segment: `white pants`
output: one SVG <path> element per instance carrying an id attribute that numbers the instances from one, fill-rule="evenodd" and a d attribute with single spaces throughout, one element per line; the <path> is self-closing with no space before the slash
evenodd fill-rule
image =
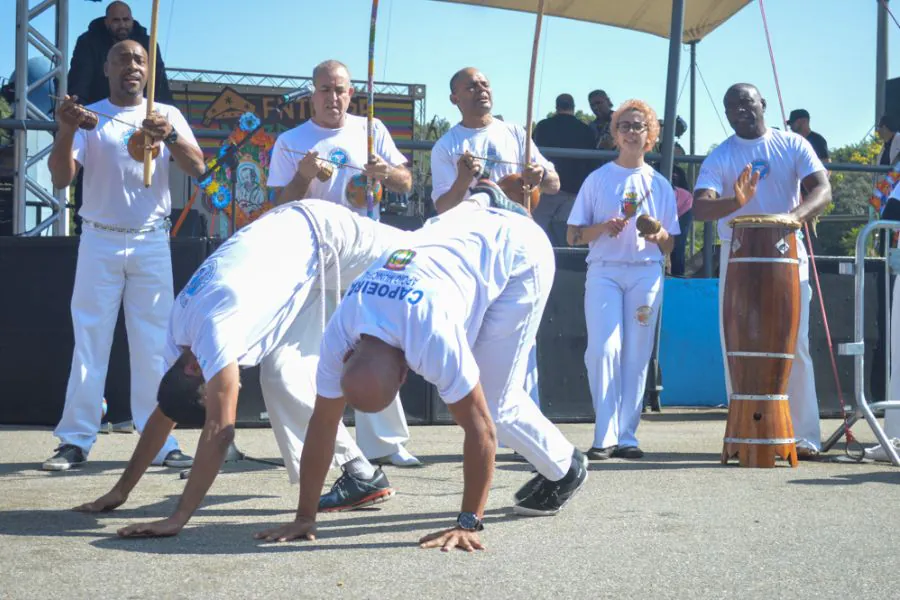
<path id="1" fill-rule="evenodd" d="M 539 229 L 529 221 L 526 228 L 534 242 L 529 251 L 529 256 L 521 256 L 522 267 L 513 275 L 500 295 L 486 311 L 472 351 L 480 370 L 480 380 L 497 432 L 498 441 L 518 452 L 549 480 L 556 481 L 564 477 L 570 468 L 574 448 L 554 424 L 547 419 L 526 392 L 525 385 L 529 355 L 532 349 L 555 274 L 555 261 L 552 248 L 547 240 L 533 235 L 530 228 Z"/>
<path id="2" fill-rule="evenodd" d="M 809 316 L 812 291 L 809 282 L 809 258 L 803 242 L 799 238 L 797 244 L 799 257 L 800 293 L 800 313 L 798 337 L 788 384 L 788 392 L 791 416 L 796 442 L 798 446 L 817 450 L 821 450 L 821 436 L 818 404 L 815 384 L 813 364 L 809 348 Z M 725 345 L 723 321 L 723 303 L 728 261 L 730 254 L 730 242 L 722 240 L 719 278 L 719 322 L 720 340 L 723 356 L 727 396 L 730 401 L 732 391 Z"/>
<path id="3" fill-rule="evenodd" d="M 887 400 L 900 400 L 900 277 L 895 277 L 891 313 L 891 349 L 890 356 L 891 360 L 890 371 L 890 376 Z M 884 429 L 888 438 L 900 438 L 900 409 L 885 409 Z"/>
<path id="4" fill-rule="evenodd" d="M 641 417 L 647 374 L 653 347 L 662 289 L 662 268 L 659 263 L 631 264 L 601 262 L 589 264 L 585 287 L 585 311 L 588 339 L 585 361 L 595 412 L 595 430 L 593 446 L 598 448 L 639 446 L 636 433 Z"/>
<path id="5" fill-rule="evenodd" d="M 63 413 L 54 433 L 61 443 L 79 446 L 87 456 L 95 442 L 101 421 L 101 406 L 115 326 L 120 306 L 123 302 L 129 347 L 131 378 L 131 411 L 134 424 L 140 433 L 157 403 L 157 391 L 164 372 L 163 350 L 166 342 L 167 325 L 174 297 L 169 237 L 164 229 L 142 234 L 119 233 L 96 229 L 85 223 L 79 243 L 78 256 L 71 306 L 74 335 L 74 352 Z M 154 462 L 159 465 L 170 451 L 178 449 L 177 441 L 170 435 Z"/>
<path id="6" fill-rule="evenodd" d="M 260 362 L 260 383 L 271 426 L 288 472 L 290 482 L 296 484 L 299 480 L 299 464 L 308 425 L 313 412 L 316 395 L 315 381 L 322 335 L 320 309 L 321 290 L 317 287 L 310 291 L 302 312 L 293 322 L 277 346 Z M 357 436 L 362 439 L 358 446 L 344 425 L 340 423 L 335 444 L 333 466 L 337 467 L 357 458 L 367 456 L 361 448 L 363 439 L 380 454 L 373 454 L 373 458 L 395 453 L 400 445 L 408 439 L 408 431 L 399 396 L 382 412 L 371 415 L 357 412 Z M 360 413 L 371 418 L 359 420 Z M 316 279 L 311 279 L 310 286 L 316 285 Z"/>

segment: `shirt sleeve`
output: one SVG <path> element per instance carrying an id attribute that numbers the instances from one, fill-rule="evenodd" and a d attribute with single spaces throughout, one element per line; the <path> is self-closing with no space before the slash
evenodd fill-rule
<path id="1" fill-rule="evenodd" d="M 568 225 L 579 226 L 585 226 L 593 224 L 593 209 L 592 190 L 595 186 L 595 182 L 598 176 L 595 170 L 584 182 L 579 190 L 569 215 L 567 222 Z"/>
<path id="2" fill-rule="evenodd" d="M 695 192 L 701 190 L 708 189 L 714 191 L 717 195 L 722 196 L 724 188 L 723 179 L 723 175 L 716 154 L 711 154 L 702 163 L 698 177 L 694 187 Z"/>
<path id="3" fill-rule="evenodd" d="M 457 176 L 457 166 L 446 145 L 439 140 L 432 149 L 431 156 L 432 186 L 432 200 L 436 200 L 450 190 Z"/>
<path id="4" fill-rule="evenodd" d="M 230 336 L 225 333 L 211 320 L 207 320 L 201 328 L 191 345 L 191 350 L 197 359 L 206 382 L 210 381 L 214 376 L 228 365 L 238 361 L 242 352 L 236 347 L 230 347 L 226 341 Z"/>
<path id="5" fill-rule="evenodd" d="M 374 122 L 374 127 L 377 137 L 377 144 L 376 153 L 380 156 L 392 166 L 396 167 L 406 164 L 408 161 L 407 157 L 398 149 L 389 131 L 381 121 L 376 119 Z"/>
<path id="6" fill-rule="evenodd" d="M 316 376 L 316 393 L 325 398 L 334 399 L 342 397 L 341 379 L 343 368 L 343 358 L 352 346 L 343 330 L 340 319 L 340 306 L 337 311 L 329 321 L 324 333 L 320 347 L 320 354 Z"/>
<path id="7" fill-rule="evenodd" d="M 797 142 L 794 164 L 797 176 L 801 180 L 814 173 L 826 170 L 823 164 L 816 154 L 815 150 L 808 140 L 797 134 L 795 141 Z"/>
<path id="8" fill-rule="evenodd" d="M 297 161 L 287 150 L 288 148 L 284 141 L 284 135 L 280 135 L 276 140 L 272 150 L 267 181 L 267 187 L 284 187 L 291 181 L 297 169 Z"/>

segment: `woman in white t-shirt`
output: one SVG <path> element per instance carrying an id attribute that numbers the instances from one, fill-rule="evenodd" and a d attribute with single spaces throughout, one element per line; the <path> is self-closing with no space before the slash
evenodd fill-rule
<path id="1" fill-rule="evenodd" d="M 588 176 L 578 194 L 568 220 L 567 238 L 571 246 L 589 244 L 588 267 L 585 289 L 585 311 L 588 339 L 585 361 L 596 417 L 594 444 L 587 454 L 593 461 L 614 457 L 639 458 L 643 456 L 635 436 L 641 415 L 645 382 L 654 339 L 662 288 L 664 259 L 674 246 L 674 236 L 679 233 L 675 195 L 671 184 L 644 161 L 644 156 L 657 142 L 660 129 L 656 113 L 641 100 L 628 100 L 612 116 L 611 129 L 620 154 L 614 162 L 605 164 Z M 643 214 L 658 221 L 661 228 L 654 234 L 641 235 L 635 225 Z"/>

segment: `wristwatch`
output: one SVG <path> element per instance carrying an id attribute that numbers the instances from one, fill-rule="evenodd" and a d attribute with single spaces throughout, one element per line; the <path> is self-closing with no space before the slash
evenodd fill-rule
<path id="1" fill-rule="evenodd" d="M 175 143 L 178 139 L 178 134 L 174 127 L 173 128 L 169 135 L 162 140 L 166 145 Z"/>
<path id="2" fill-rule="evenodd" d="M 484 529 L 483 520 L 475 514 L 471 512 L 462 512 L 458 515 L 457 522 L 457 526 L 461 529 L 468 531 L 481 531 Z"/>

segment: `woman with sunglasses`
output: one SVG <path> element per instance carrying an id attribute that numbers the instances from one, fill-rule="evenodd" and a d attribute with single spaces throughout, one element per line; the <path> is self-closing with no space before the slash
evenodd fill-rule
<path id="1" fill-rule="evenodd" d="M 585 360 L 596 418 L 594 443 L 587 455 L 592 461 L 613 457 L 635 459 L 644 456 L 635 434 L 641 415 L 646 376 L 653 345 L 662 289 L 665 255 L 671 252 L 679 230 L 675 195 L 669 182 L 644 161 L 644 156 L 658 140 L 660 128 L 656 113 L 641 100 L 628 100 L 612 115 L 611 128 L 620 154 L 615 161 L 604 165 L 590 174 L 579 191 L 568 220 L 567 239 L 570 245 L 589 245 L 588 266 L 585 290 L 585 311 L 588 339 Z M 641 234 L 637 227 L 638 221 L 651 224 L 650 230 L 660 226 L 655 233 Z"/>

